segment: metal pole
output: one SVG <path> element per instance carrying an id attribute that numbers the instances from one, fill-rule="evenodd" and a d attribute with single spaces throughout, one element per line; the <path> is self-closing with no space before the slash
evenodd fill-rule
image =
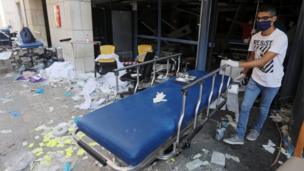
<path id="1" fill-rule="evenodd" d="M 194 128 L 193 126 L 194 130 L 196 128 L 197 118 L 199 112 L 199 108 L 201 103 L 202 96 L 203 86 L 203 80 L 200 84 L 200 88 L 199 93 L 198 100 L 195 111 L 194 124 Z"/>
<path id="2" fill-rule="evenodd" d="M 198 42 L 197 51 L 196 68 L 199 70 L 205 71 L 206 67 L 206 60 L 208 48 L 209 34 L 209 25 L 210 21 L 211 5 L 212 4 L 211 0 L 202 0 L 201 3 L 200 21 L 199 30 L 199 35 Z"/>
<path id="3" fill-rule="evenodd" d="M 212 85 L 210 93 L 208 100 L 207 112 L 206 116 L 209 117 L 210 110 L 210 106 L 211 102 L 214 89 L 215 83 L 215 78 L 216 74 L 214 74 L 212 78 Z"/>
<path id="4" fill-rule="evenodd" d="M 134 95 L 136 92 L 138 87 L 139 81 L 139 66 L 137 66 L 136 69 L 136 74 L 137 80 L 136 85 L 134 89 Z"/>
<path id="5" fill-rule="evenodd" d="M 137 44 L 138 30 L 138 6 L 137 1 L 134 0 L 132 3 L 132 7 L 133 19 L 133 29 L 132 36 L 133 42 L 132 46 L 133 50 L 132 55 L 133 55 L 133 59 L 135 59 L 137 55 L 137 46 L 138 42 Z"/>
<path id="6" fill-rule="evenodd" d="M 157 1 L 158 9 L 157 28 L 158 28 L 157 31 L 157 54 L 156 56 L 160 57 L 160 53 L 161 39 L 160 40 L 161 36 L 161 20 L 162 16 L 161 9 L 162 11 L 161 4 L 161 0 L 159 0 Z"/>

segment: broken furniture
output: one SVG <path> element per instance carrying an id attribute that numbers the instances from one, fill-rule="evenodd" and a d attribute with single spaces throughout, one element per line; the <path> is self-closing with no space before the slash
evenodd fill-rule
<path id="1" fill-rule="evenodd" d="M 101 75 L 102 75 L 108 72 L 112 72 L 113 70 L 117 68 L 117 63 L 116 61 L 118 57 L 115 53 L 115 46 L 113 45 L 104 45 L 100 46 L 100 54 L 95 60 L 95 70 L 94 68 L 95 78 L 97 73 L 98 73 Z"/>
<path id="2" fill-rule="evenodd" d="M 135 89 L 135 85 L 137 81 L 137 74 L 138 76 L 138 81 L 140 81 L 149 82 L 150 80 L 153 67 L 153 66 L 152 62 L 151 64 L 145 65 L 139 68 L 138 71 L 136 69 L 135 71 L 131 69 L 127 70 L 128 72 L 120 77 L 120 80 L 123 81 L 127 81 L 131 83 L 134 87 Z M 146 55 L 145 53 L 144 61 L 141 62 L 149 61 L 154 59 L 154 53 L 150 52 L 149 51 Z M 133 69 L 135 69 L 134 67 Z"/>
<path id="3" fill-rule="evenodd" d="M 286 161 L 282 166 L 277 169 L 277 171 L 302 171 L 304 167 L 303 151 L 304 149 L 304 122 L 302 122 L 301 130 L 300 130 L 296 146 L 294 153 L 294 157 L 291 158 Z"/>
<path id="4" fill-rule="evenodd" d="M 148 52 L 149 54 L 149 52 L 152 53 L 153 51 L 152 45 L 146 44 L 140 44 L 142 45 L 138 45 L 138 55 L 136 59 L 136 62 L 142 63 L 141 62 L 147 61 L 145 58 Z"/>
<path id="5" fill-rule="evenodd" d="M 181 152 L 183 146 L 188 143 L 193 137 L 216 111 L 211 111 L 209 107 L 212 101 L 224 95 L 230 82 L 230 78 L 219 74 L 219 71 L 225 69 L 227 65 L 209 73 L 196 70 L 189 71 L 189 75 L 197 77 L 196 80 L 188 84 L 177 83 L 173 77 L 165 82 L 139 92 L 134 95 L 115 102 L 88 114 L 79 119 L 76 124 L 78 128 L 73 137 L 80 146 L 103 165 L 108 165 L 115 170 L 140 170 L 158 158 L 165 160 Z M 80 131 L 103 147 L 101 151 L 89 145 L 85 139 L 79 139 L 77 135 Z M 157 93 L 163 91 L 168 101 L 154 104 L 152 100 Z M 226 102 L 218 103 L 218 108 L 221 108 Z M 172 150 L 168 153 L 164 152 L 172 146 Z M 203 109 L 206 109 L 206 115 L 202 115 Z"/>

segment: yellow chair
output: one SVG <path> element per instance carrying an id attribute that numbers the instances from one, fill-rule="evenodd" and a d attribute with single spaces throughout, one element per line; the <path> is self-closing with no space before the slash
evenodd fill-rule
<path id="1" fill-rule="evenodd" d="M 108 72 L 110 72 L 117 68 L 117 65 L 115 57 L 111 58 L 99 59 L 95 62 L 95 78 L 97 72 L 102 75 Z M 107 55 L 114 54 L 115 52 L 115 46 L 113 45 L 103 45 L 101 46 L 100 47 L 100 54 L 103 55 Z"/>
<path id="2" fill-rule="evenodd" d="M 100 54 L 107 55 L 116 53 L 115 52 L 115 46 L 113 45 L 104 45 L 100 46 Z M 114 58 L 100 59 L 96 62 L 103 63 L 111 63 L 115 62 L 115 58 L 113 57 Z"/>
<path id="3" fill-rule="evenodd" d="M 152 45 L 146 44 L 140 44 L 142 45 L 138 45 L 138 54 L 137 61 L 141 63 L 142 62 L 145 60 L 146 59 L 144 59 L 147 53 L 149 52 L 153 52 L 153 50 Z"/>

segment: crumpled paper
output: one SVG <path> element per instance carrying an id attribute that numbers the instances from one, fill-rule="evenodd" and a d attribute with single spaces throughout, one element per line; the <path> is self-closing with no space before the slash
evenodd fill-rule
<path id="1" fill-rule="evenodd" d="M 157 97 L 153 98 L 153 103 L 158 103 L 167 101 L 167 99 L 165 99 L 166 95 L 162 92 L 157 92 L 156 96 Z"/>

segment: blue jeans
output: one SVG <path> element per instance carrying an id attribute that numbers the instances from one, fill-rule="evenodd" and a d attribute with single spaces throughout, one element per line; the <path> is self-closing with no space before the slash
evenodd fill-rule
<path id="1" fill-rule="evenodd" d="M 280 87 L 276 88 L 264 87 L 256 82 L 251 78 L 248 83 L 245 92 L 244 98 L 241 106 L 239 118 L 236 132 L 237 132 L 238 137 L 243 138 L 244 138 L 249 117 L 250 112 L 253 105 L 256 99 L 261 92 L 261 99 L 259 117 L 257 121 L 254 126 L 254 129 L 259 132 L 260 132 L 267 117 L 269 112 L 270 106 Z"/>

